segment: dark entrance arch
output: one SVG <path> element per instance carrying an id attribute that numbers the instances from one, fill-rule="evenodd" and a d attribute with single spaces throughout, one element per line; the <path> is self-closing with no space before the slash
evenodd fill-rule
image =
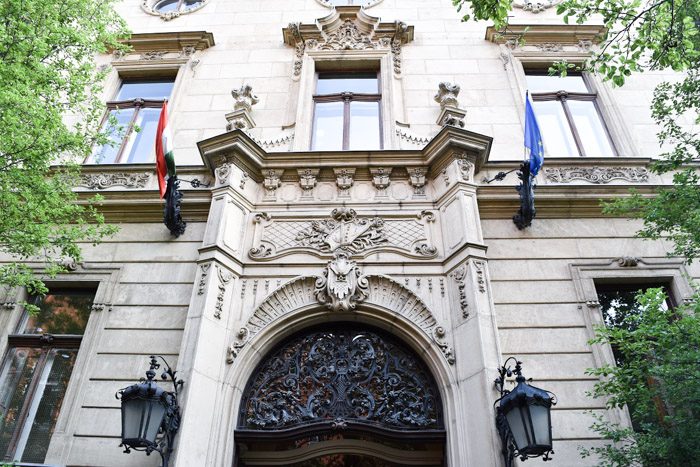
<path id="1" fill-rule="evenodd" d="M 443 466 L 445 434 L 440 396 L 436 383 L 426 366 L 407 345 L 384 331 L 354 323 L 335 323 L 334 325 L 307 329 L 286 339 L 264 358 L 255 370 L 244 391 L 235 437 L 237 466 L 352 467 Z"/>

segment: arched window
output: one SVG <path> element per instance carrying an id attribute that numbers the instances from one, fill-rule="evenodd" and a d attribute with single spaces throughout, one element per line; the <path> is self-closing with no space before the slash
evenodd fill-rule
<path id="1" fill-rule="evenodd" d="M 428 369 L 409 347 L 385 332 L 353 323 L 306 330 L 287 339 L 267 356 L 256 368 L 244 392 L 236 434 L 238 465 L 280 465 L 300 467 L 323 466 L 348 466 L 443 465 L 443 450 L 445 435 L 439 391 Z"/>

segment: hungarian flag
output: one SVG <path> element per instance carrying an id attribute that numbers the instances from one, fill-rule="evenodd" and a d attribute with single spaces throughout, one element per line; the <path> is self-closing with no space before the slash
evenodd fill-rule
<path id="1" fill-rule="evenodd" d="M 166 191 L 166 175 L 173 178 L 176 174 L 176 170 L 172 146 L 173 145 L 171 132 L 168 126 L 167 105 L 167 101 L 164 100 L 157 128 L 155 145 L 156 157 L 156 164 L 160 194 L 160 198 L 164 198 Z"/>

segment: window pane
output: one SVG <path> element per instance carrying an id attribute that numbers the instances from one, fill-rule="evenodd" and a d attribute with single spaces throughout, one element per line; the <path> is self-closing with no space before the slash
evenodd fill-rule
<path id="1" fill-rule="evenodd" d="M 104 128 L 109 134 L 109 139 L 112 144 L 106 144 L 98 148 L 92 157 L 91 156 L 88 162 L 98 164 L 106 164 L 115 163 L 123 140 L 135 112 L 132 107 L 127 109 L 119 109 L 110 111 L 109 116 Z"/>
<path id="2" fill-rule="evenodd" d="M 128 141 L 124 149 L 124 156 L 121 162 L 128 163 L 150 162 L 155 160 L 155 140 L 161 109 L 155 108 L 143 108 L 139 110 L 135 123 L 135 127 L 139 127 L 140 131 L 132 131 Z"/>
<path id="3" fill-rule="evenodd" d="M 20 458 L 24 462 L 42 463 L 44 461 L 51 437 L 59 414 L 63 399 L 72 371 L 77 353 L 76 349 L 65 350 L 57 349 L 51 349 L 49 353 L 28 412 L 28 416 L 18 442 L 15 458 Z"/>
<path id="4" fill-rule="evenodd" d="M 158 81 L 124 81 L 121 86 L 120 90 L 115 100 L 119 101 L 135 99 L 135 98 L 152 99 L 165 99 L 169 98 L 174 84 L 173 80 L 160 80 Z"/>
<path id="5" fill-rule="evenodd" d="M 325 73 L 319 75 L 316 93 L 320 95 L 325 94 L 332 94 L 344 92 L 375 94 L 379 93 L 378 86 L 378 81 L 376 73 L 357 73 L 337 74 Z"/>
<path id="6" fill-rule="evenodd" d="M 582 76 L 569 75 L 565 77 L 558 76 L 538 75 L 531 75 L 529 74 L 526 76 L 528 88 L 530 92 L 547 92 L 565 90 L 565 91 L 586 93 L 590 92 Z"/>
<path id="7" fill-rule="evenodd" d="M 593 102 L 587 101 L 568 100 L 567 103 L 572 114 L 577 131 L 581 139 L 587 157 L 611 157 L 615 155 L 602 122 L 599 114 Z"/>
<path id="8" fill-rule="evenodd" d="M 380 141 L 379 106 L 379 102 L 351 102 L 350 107 L 351 116 L 350 120 L 349 150 L 369 150 L 381 148 Z"/>
<path id="9" fill-rule="evenodd" d="M 184 0 L 183 4 L 184 10 L 188 10 L 196 7 L 202 4 L 202 0 Z"/>
<path id="10" fill-rule="evenodd" d="M 318 103 L 315 105 L 312 150 L 342 150 L 343 136 L 343 114 L 344 102 L 330 102 L 328 103 Z"/>
<path id="11" fill-rule="evenodd" d="M 545 152 L 548 156 L 555 157 L 574 157 L 579 155 L 572 132 L 570 128 L 560 101 L 540 101 L 538 102 L 533 102 L 533 108 L 541 131 L 544 144 Z"/>
<path id="12" fill-rule="evenodd" d="M 25 312 L 25 317 L 20 328 L 21 334 L 41 334 L 45 333 L 56 334 L 71 334 L 82 335 L 87 324 L 94 299 L 94 292 L 90 291 L 73 290 L 52 292 L 42 297 L 35 297 L 33 301 L 40 309 L 36 315 L 30 315 Z"/>
<path id="13" fill-rule="evenodd" d="M 41 350 L 32 348 L 13 348 L 9 350 L 5 365 L 0 376 L 0 455 L 4 455 L 8 449 L 15 431 L 18 427 L 18 424 L 37 364 L 41 355 Z"/>

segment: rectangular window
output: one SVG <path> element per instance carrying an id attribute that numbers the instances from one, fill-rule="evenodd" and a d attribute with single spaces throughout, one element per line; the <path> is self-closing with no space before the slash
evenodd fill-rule
<path id="1" fill-rule="evenodd" d="M 316 92 L 313 96 L 314 104 L 314 115 L 311 150 L 373 150 L 382 148 L 380 109 L 381 96 L 377 72 L 357 73 L 324 73 L 317 74 Z"/>
<path id="2" fill-rule="evenodd" d="M 570 75 L 563 77 L 527 72 L 527 83 L 533 103 L 533 107 L 541 130 L 546 152 L 552 157 L 574 157 L 578 156 L 595 157 L 610 157 L 616 155 L 612 142 L 598 109 L 597 94 L 591 90 L 583 75 Z"/>
<path id="3" fill-rule="evenodd" d="M 87 163 L 103 164 L 124 163 L 138 163 L 151 162 L 155 160 L 154 143 L 158 121 L 163 102 L 170 97 L 174 83 L 174 78 L 165 78 L 156 80 L 127 80 L 123 81 L 115 99 L 107 103 L 108 112 L 102 129 L 108 132 L 111 143 L 98 147 L 93 155 L 88 158 Z"/>
<path id="4" fill-rule="evenodd" d="M 15 334 L 8 336 L 8 350 L 0 375 L 0 450 L 5 461 L 18 460 L 22 462 L 40 463 L 44 461 L 68 384 L 83 334 L 87 324 L 95 294 L 94 290 L 72 289 L 68 290 L 56 289 L 41 297 L 31 297 L 29 301 L 39 307 L 40 311 L 34 315 L 24 312 Z"/>

